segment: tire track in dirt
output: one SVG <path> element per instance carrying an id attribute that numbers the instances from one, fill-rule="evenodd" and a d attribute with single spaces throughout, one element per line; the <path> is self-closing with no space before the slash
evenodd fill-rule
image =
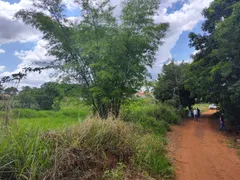
<path id="1" fill-rule="evenodd" d="M 199 122 L 195 122 L 191 119 L 185 120 L 181 126 L 176 126 L 172 127 L 172 131 L 168 135 L 169 144 L 168 145 L 169 155 L 174 165 L 176 172 L 176 179 L 179 180 L 240 180 L 240 158 L 236 154 L 236 150 L 232 149 L 227 146 L 227 137 L 221 132 L 219 132 L 214 119 L 211 118 L 211 116 L 215 111 L 210 110 L 202 114 L 202 116 L 199 120 Z"/>

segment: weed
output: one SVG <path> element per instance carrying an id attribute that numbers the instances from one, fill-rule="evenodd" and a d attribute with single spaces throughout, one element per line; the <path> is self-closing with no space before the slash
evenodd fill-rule
<path id="1" fill-rule="evenodd" d="M 0 142 L 1 146 L 0 151 L 0 179 L 9 179 L 13 178 L 22 179 L 40 179 L 40 177 L 44 176 L 45 171 L 51 167 L 51 145 L 49 142 L 41 140 L 40 132 L 30 131 L 26 129 L 14 127 L 11 127 L 9 130 L 1 131 L 0 136 Z"/>
<path id="2" fill-rule="evenodd" d="M 105 178 L 109 180 L 124 180 L 125 178 L 125 170 L 126 166 L 122 163 L 120 163 L 122 162 L 118 163 L 116 168 L 114 169 L 108 170 L 104 172 L 104 178 Z"/>

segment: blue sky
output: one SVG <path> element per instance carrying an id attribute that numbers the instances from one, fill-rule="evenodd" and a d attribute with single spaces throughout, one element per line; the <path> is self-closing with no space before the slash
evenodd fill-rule
<path id="1" fill-rule="evenodd" d="M 194 28 L 192 31 L 186 31 L 181 34 L 175 46 L 171 49 L 171 53 L 173 57 L 176 61 L 188 60 L 195 49 L 189 47 L 189 40 L 188 36 L 190 32 L 200 33 L 202 32 L 201 27 L 202 22 L 199 22 Z"/>
<path id="2" fill-rule="evenodd" d="M 0 27 L 1 25 L 0 34 L 0 70 L 3 75 L 9 74 L 15 71 L 16 72 L 25 65 L 40 59 L 46 59 L 45 53 L 47 52 L 44 46 L 47 43 L 41 39 L 41 33 L 36 30 L 13 19 L 14 13 L 23 8 L 31 8 L 31 0 L 0 0 Z M 162 0 L 162 4 L 157 16 L 156 17 L 156 22 L 170 22 L 170 28 L 164 44 L 160 49 L 156 58 L 157 60 L 154 66 L 150 71 L 154 78 L 155 76 L 162 71 L 160 65 L 167 61 L 169 58 L 173 58 L 177 61 L 183 61 L 181 60 L 190 61 L 190 55 L 194 52 L 194 48 L 189 48 L 188 44 L 189 44 L 188 34 L 192 31 L 197 33 L 201 33 L 201 24 L 203 20 L 201 13 L 202 9 L 208 6 L 212 0 L 189 0 Z M 45 73 L 46 76 L 38 76 L 34 75 L 26 79 L 24 83 L 30 85 L 35 86 L 50 80 Z M 80 16 L 80 10 L 75 8 L 74 0 L 63 0 L 67 5 L 67 16 L 71 17 Z M 118 14 L 119 6 L 119 0 L 111 0 L 112 4 L 117 6 L 116 14 Z"/>
<path id="3" fill-rule="evenodd" d="M 171 7 L 167 8 L 167 14 L 170 14 L 175 12 L 176 11 L 180 10 L 182 7 L 184 3 L 184 1 L 178 1 L 175 3 L 173 3 Z"/>
<path id="4" fill-rule="evenodd" d="M 13 42 L 15 43 L 10 43 L 1 45 L 1 48 L 5 50 L 5 52 L 6 53 L 0 54 L 1 64 L 2 65 L 6 67 L 5 70 L 8 71 L 14 71 L 21 62 L 21 60 L 19 58 L 14 55 L 16 51 L 21 51 L 21 50 L 25 51 L 33 49 L 35 43 L 31 42 L 22 43 L 18 42 Z"/>

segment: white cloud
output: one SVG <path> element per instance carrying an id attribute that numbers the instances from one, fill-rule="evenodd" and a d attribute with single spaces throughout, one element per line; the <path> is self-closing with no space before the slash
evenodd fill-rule
<path id="1" fill-rule="evenodd" d="M 5 68 L 5 66 L 0 66 L 0 72 L 3 72 Z"/>
<path id="2" fill-rule="evenodd" d="M 1 49 L 0 50 L 0 54 L 6 53 L 5 52 L 5 50 Z"/>
<path id="3" fill-rule="evenodd" d="M 4 44 L 12 42 L 18 42 L 16 41 L 23 42 L 35 41 L 40 38 L 41 34 L 40 32 L 28 25 L 26 25 L 22 22 L 15 19 L 14 18 L 14 14 L 20 10 L 24 8 L 25 9 L 29 9 L 32 5 L 32 1 L 30 0 L 22 0 L 18 3 L 11 4 L 8 2 L 0 0 L 0 44 Z"/>
<path id="4" fill-rule="evenodd" d="M 170 51 L 175 45 L 181 34 L 185 31 L 189 31 L 193 29 L 203 18 L 201 14 L 203 8 L 208 7 L 212 0 L 184 0 L 162 0 L 162 1 L 158 14 L 155 18 L 156 22 L 170 22 L 170 28 L 165 39 L 165 43 L 160 48 L 157 54 L 157 60 L 152 69 L 148 69 L 155 79 L 157 75 L 161 70 L 162 65 L 167 59 L 172 57 Z M 18 3 L 13 4 L 0 0 L 0 44 L 18 41 L 23 42 L 29 42 L 27 41 L 37 42 L 33 50 L 27 51 L 18 51 L 14 53 L 22 61 L 14 72 L 18 72 L 24 67 L 36 62 L 49 60 L 50 61 L 54 59 L 53 57 L 46 56 L 47 50 L 44 48 L 47 42 L 43 40 L 39 40 L 42 35 L 38 31 L 31 27 L 13 19 L 13 15 L 19 10 L 23 8 L 31 8 L 31 0 L 22 0 Z M 42 74 L 32 73 L 22 82 L 25 85 L 31 85 L 38 86 L 43 83 L 47 81 L 51 80 L 48 75 L 52 71 L 44 71 Z M 182 8 L 172 13 L 167 13 L 167 9 L 173 6 L 175 2 L 185 2 Z M 111 0 L 111 4 L 117 6 L 115 11 L 115 15 L 119 15 L 121 11 L 121 0 Z M 69 10 L 73 10 L 79 6 L 73 2 L 74 0 L 63 0 Z M 80 21 L 79 17 L 69 17 L 70 22 L 76 22 Z M 7 72 L 4 74 L 11 73 L 13 72 Z"/>
<path id="5" fill-rule="evenodd" d="M 13 54 L 22 60 L 22 63 L 18 65 L 18 68 L 21 69 L 27 66 L 31 65 L 35 63 L 46 62 L 46 61 L 49 62 L 54 60 L 55 58 L 47 55 L 47 52 L 46 45 L 49 43 L 45 40 L 39 40 L 36 44 L 36 45 L 33 50 L 25 51 L 17 51 Z"/>
<path id="6" fill-rule="evenodd" d="M 75 0 L 63 0 L 62 2 L 66 5 L 67 9 L 72 10 L 73 10 L 79 7 L 79 6 L 76 2 L 75 4 Z"/>
<path id="7" fill-rule="evenodd" d="M 32 67 L 39 67 L 40 64 L 35 64 L 37 63 L 46 62 L 50 62 L 54 60 L 55 58 L 47 55 L 47 48 L 46 50 L 47 41 L 45 40 L 39 40 L 36 44 L 36 46 L 32 49 L 34 50 L 24 51 L 17 51 L 13 54 L 17 57 L 23 61 L 17 66 L 17 69 L 12 72 L 5 72 L 1 74 L 0 73 L 0 77 L 9 76 L 13 75 L 11 74 L 22 72 L 23 68 L 31 66 Z M 38 87 L 45 82 L 57 80 L 53 76 L 51 79 L 50 74 L 55 72 L 53 71 L 55 70 L 50 69 L 51 70 L 43 70 L 40 75 L 38 72 L 33 72 L 29 73 L 27 77 L 21 81 L 20 88 L 23 86 L 33 86 Z M 15 83 L 8 83 L 8 86 L 11 86 Z M 2 71 L 3 71 L 5 67 L 2 67 Z M 1 70 L 1 65 L 0 67 L 0 72 Z"/>
<path id="8" fill-rule="evenodd" d="M 9 87 L 11 86 L 16 87 L 20 89 L 24 86 L 36 87 L 40 87 L 43 83 L 47 82 L 56 81 L 56 79 L 57 78 L 48 76 L 55 71 L 53 70 L 44 70 L 46 71 L 42 71 L 40 74 L 37 72 L 33 72 L 29 73 L 27 77 L 21 80 L 20 84 L 16 83 L 16 81 L 9 82 L 4 84 L 5 86 Z M 4 77 L 5 76 L 10 76 L 15 73 L 19 73 L 20 72 L 18 68 L 17 70 L 16 70 L 12 72 L 5 72 L 1 74 L 0 73 L 0 78 Z"/>
<path id="9" fill-rule="evenodd" d="M 157 78 L 157 74 L 161 72 L 161 63 L 172 57 L 170 50 L 175 46 L 181 34 L 185 31 L 191 31 L 197 24 L 198 23 L 203 20 L 202 11 L 204 8 L 208 7 L 213 0 L 188 0 L 190 1 L 184 3 L 181 9 L 174 12 L 175 13 L 168 14 L 166 9 L 172 5 L 172 3 L 174 3 L 181 0 L 165 0 L 167 1 L 163 1 L 163 3 L 158 12 L 158 16 L 155 17 L 155 21 L 158 22 L 168 22 L 170 23 L 170 27 L 165 39 L 165 43 L 160 48 L 157 54 L 157 58 L 156 62 L 150 72 L 152 74 L 153 78 Z"/>

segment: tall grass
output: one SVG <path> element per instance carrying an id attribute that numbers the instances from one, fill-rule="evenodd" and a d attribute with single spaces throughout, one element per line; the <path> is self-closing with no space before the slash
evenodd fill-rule
<path id="1" fill-rule="evenodd" d="M 39 179 L 44 176 L 44 174 L 51 166 L 51 158 L 52 152 L 50 143 L 46 141 L 42 141 L 39 131 L 30 131 L 30 130 L 13 126 L 6 130 L 2 130 L 0 134 L 0 142 L 1 146 L 0 151 L 0 179 Z"/>
<path id="2" fill-rule="evenodd" d="M 54 179 L 58 180 L 77 179 L 123 179 L 131 177 L 142 179 L 147 179 L 151 177 L 155 179 L 167 179 L 173 177 L 173 171 L 166 155 L 166 151 L 165 147 L 166 141 L 164 137 L 165 132 L 169 129 L 169 123 L 178 123 L 179 117 L 174 109 L 168 106 L 153 103 L 150 101 L 137 100 L 124 105 L 121 114 L 122 119 L 113 119 L 101 120 L 96 117 L 89 118 L 82 122 L 64 129 L 56 131 L 45 131 L 32 129 L 22 126 L 13 126 L 7 129 L 0 131 L 0 142 L 1 146 L 0 153 L 0 179 L 29 179 L 33 180 L 44 179 Z M 44 117 L 48 112 L 38 112 L 26 110 L 21 110 L 22 114 L 26 113 L 25 119 L 19 119 L 29 121 L 40 119 L 39 114 Z M 73 112 L 67 108 L 56 114 L 50 111 L 47 118 L 60 117 L 68 117 L 63 112 Z M 71 114 L 68 118 L 75 118 L 76 115 Z M 34 113 L 30 115 L 27 113 Z"/>

